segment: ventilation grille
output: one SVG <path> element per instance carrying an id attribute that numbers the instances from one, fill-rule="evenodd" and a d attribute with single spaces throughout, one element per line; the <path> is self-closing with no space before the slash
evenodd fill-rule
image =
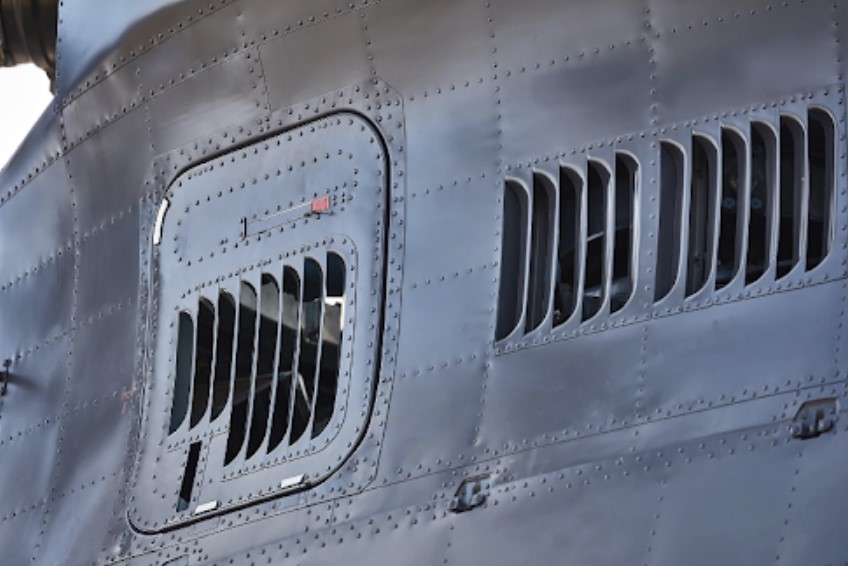
<path id="1" fill-rule="evenodd" d="M 320 261 L 306 257 L 300 266 L 285 265 L 281 273 L 262 273 L 258 289 L 248 281 L 241 281 L 237 289 L 220 288 L 217 297 L 199 296 L 195 312 L 184 310 L 179 313 L 174 375 L 174 387 L 169 434 L 175 436 L 207 431 L 220 424 L 226 424 L 227 439 L 224 465 L 271 455 L 320 438 L 328 432 L 335 413 L 346 301 L 345 262 L 337 253 L 330 252 Z"/>
<path id="2" fill-rule="evenodd" d="M 594 321 L 617 312 L 625 306 L 634 293 L 634 218 L 639 165 L 629 154 L 618 153 L 612 170 L 600 161 L 589 160 L 584 170 L 561 168 L 558 180 L 542 173 L 534 173 L 531 188 L 515 180 L 506 181 L 503 203 L 502 258 L 496 340 L 528 334 L 546 325 L 556 328 L 569 321 Z"/>
<path id="3" fill-rule="evenodd" d="M 649 158 L 657 167 L 659 194 L 640 199 L 642 182 L 639 162 L 627 152 L 616 151 L 613 164 L 589 159 L 583 168 L 560 167 L 557 179 L 546 173 L 534 172 L 531 181 L 506 180 L 503 197 L 500 292 L 495 337 L 497 342 L 513 341 L 566 327 L 573 333 L 580 327 L 605 328 L 604 321 L 628 307 L 631 320 L 656 312 L 669 312 L 688 302 L 712 297 L 805 276 L 822 264 L 833 246 L 837 139 L 834 120 L 828 111 L 811 106 L 803 118 L 787 114 L 771 120 L 751 120 L 745 127 L 718 125 L 715 136 L 691 131 L 686 143 L 661 141 Z M 636 249 L 637 226 L 650 226 L 651 237 L 642 240 L 643 249 Z M 644 301 L 632 301 L 640 277 Z M 646 213 L 641 207 L 657 207 L 659 212 Z"/>
<path id="4" fill-rule="evenodd" d="M 805 121 L 789 115 L 780 116 L 778 122 L 752 121 L 746 132 L 722 126 L 719 136 L 691 135 L 688 159 L 684 148 L 666 140 L 660 144 L 660 216 L 654 302 L 666 304 L 681 300 L 672 291 L 682 288 L 684 298 L 707 296 L 717 293 L 732 285 L 745 288 L 765 282 L 778 282 L 794 275 L 802 275 L 817 268 L 829 254 L 833 241 L 836 147 L 835 126 L 830 114 L 821 109 L 811 108 Z"/>

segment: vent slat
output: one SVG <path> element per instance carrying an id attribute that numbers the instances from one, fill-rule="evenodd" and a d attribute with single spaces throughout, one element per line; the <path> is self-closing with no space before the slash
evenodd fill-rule
<path id="1" fill-rule="evenodd" d="M 257 344 L 256 367 L 254 382 L 250 430 L 246 458 L 251 458 L 263 444 L 267 434 L 271 397 L 271 389 L 274 379 L 280 304 L 278 283 L 274 277 L 268 274 L 262 274 L 259 301 L 259 331 Z"/>
<path id="2" fill-rule="evenodd" d="M 310 431 L 314 430 L 315 424 L 315 416 L 317 405 L 321 374 L 321 365 L 323 358 L 323 354 L 326 308 L 326 294 L 327 296 L 325 273 L 327 269 L 323 269 L 319 289 L 320 295 L 317 297 L 315 309 L 317 317 L 317 330 L 315 338 L 315 364 L 310 392 L 310 415 L 306 430 Z"/>
<path id="3" fill-rule="evenodd" d="M 301 438 L 311 422 L 313 400 L 318 359 L 318 339 L 320 335 L 323 294 L 323 273 L 319 264 L 313 258 L 306 258 L 304 262 L 303 292 L 301 300 L 301 313 L 300 345 L 297 370 L 294 374 L 294 407 L 291 427 L 290 445 L 294 445 Z"/>
<path id="4" fill-rule="evenodd" d="M 582 180 L 577 172 L 563 168 L 560 172 L 559 207 L 559 227 L 557 249 L 557 277 L 554 293 L 554 326 L 558 326 L 570 319 L 575 310 L 578 298 L 581 267 L 580 227 L 582 191 Z"/>
<path id="5" fill-rule="evenodd" d="M 242 282 L 240 286 L 240 293 L 237 320 L 238 333 L 234 383 L 232 388 L 233 396 L 231 407 L 230 424 L 225 459 L 225 465 L 233 462 L 240 452 L 244 443 L 245 438 L 254 369 L 254 354 L 257 317 L 257 295 L 253 286 L 246 282 Z"/>
<path id="6" fill-rule="evenodd" d="M 212 371 L 215 312 L 211 302 L 204 298 L 200 298 L 198 302 L 194 372 L 191 409 L 190 428 L 194 429 L 206 414 L 211 386 L 210 380 Z"/>
<path id="7" fill-rule="evenodd" d="M 296 271 L 289 266 L 285 266 L 283 272 L 283 285 L 280 342 L 277 376 L 275 381 L 274 402 L 274 408 L 271 420 L 268 453 L 273 452 L 281 443 L 289 432 L 292 409 L 292 394 L 294 383 L 292 377 L 296 369 L 296 363 L 299 339 L 300 313 L 300 279 Z"/>
<path id="8" fill-rule="evenodd" d="M 234 342 L 236 338 L 235 327 L 236 313 L 235 300 L 229 292 L 223 290 L 219 292 L 218 303 L 217 331 L 216 336 L 215 371 L 213 382 L 211 421 L 214 422 L 222 413 L 226 407 L 229 400 L 233 370 L 233 360 Z"/>
<path id="9" fill-rule="evenodd" d="M 178 322 L 174 386 L 169 433 L 173 433 L 179 429 L 188 412 L 190 396 L 192 368 L 194 361 L 194 324 L 190 313 L 183 311 L 178 314 Z"/>

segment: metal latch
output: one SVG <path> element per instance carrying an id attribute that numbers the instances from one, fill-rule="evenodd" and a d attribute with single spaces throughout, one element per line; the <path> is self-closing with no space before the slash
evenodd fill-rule
<path id="1" fill-rule="evenodd" d="M 805 402 L 799 409 L 790 428 L 790 433 L 793 438 L 802 439 L 806 439 L 815 438 L 832 429 L 838 417 L 839 412 L 836 398 L 826 398 L 817 400 Z"/>
<path id="2" fill-rule="evenodd" d="M 488 474 L 465 479 L 460 485 L 454 497 L 451 501 L 449 506 L 449 510 L 455 513 L 459 513 L 471 510 L 483 504 L 486 500 L 487 494 L 491 487 L 491 480 Z"/>
<path id="3" fill-rule="evenodd" d="M 0 370 L 0 396 L 5 396 L 7 392 L 8 383 L 9 379 L 9 371 L 12 363 L 11 359 L 5 359 L 2 365 L 2 370 Z"/>

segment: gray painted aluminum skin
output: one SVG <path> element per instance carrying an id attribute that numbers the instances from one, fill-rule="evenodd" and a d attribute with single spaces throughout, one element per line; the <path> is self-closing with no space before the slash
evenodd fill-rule
<path id="1" fill-rule="evenodd" d="M 818 0 L 703 2 L 692 0 L 357 0 L 76 1 L 60 6 L 54 102 L 0 175 L 0 359 L 0 498 L 0 562 L 5 565 L 386 564 L 841 564 L 846 562 L 848 419 L 845 415 L 848 200 L 844 79 L 848 5 Z"/>

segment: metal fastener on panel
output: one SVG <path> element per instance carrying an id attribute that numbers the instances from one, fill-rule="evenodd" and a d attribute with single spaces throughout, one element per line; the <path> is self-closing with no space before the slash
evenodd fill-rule
<path id="1" fill-rule="evenodd" d="M 465 479 L 460 485 L 454 497 L 451 501 L 449 506 L 449 510 L 455 513 L 459 513 L 471 510 L 483 504 L 486 500 L 489 491 L 491 487 L 491 480 L 488 474 Z"/>
<path id="2" fill-rule="evenodd" d="M 802 439 L 808 439 L 815 438 L 832 429 L 839 415 L 839 410 L 836 398 L 827 398 L 806 402 L 800 407 L 790 428 L 790 433 L 793 438 Z"/>
<path id="3" fill-rule="evenodd" d="M 9 371 L 12 363 L 12 359 L 7 359 L 3 361 L 2 369 L 0 372 L 0 396 L 5 396 L 7 392 L 8 383 L 9 379 Z"/>

